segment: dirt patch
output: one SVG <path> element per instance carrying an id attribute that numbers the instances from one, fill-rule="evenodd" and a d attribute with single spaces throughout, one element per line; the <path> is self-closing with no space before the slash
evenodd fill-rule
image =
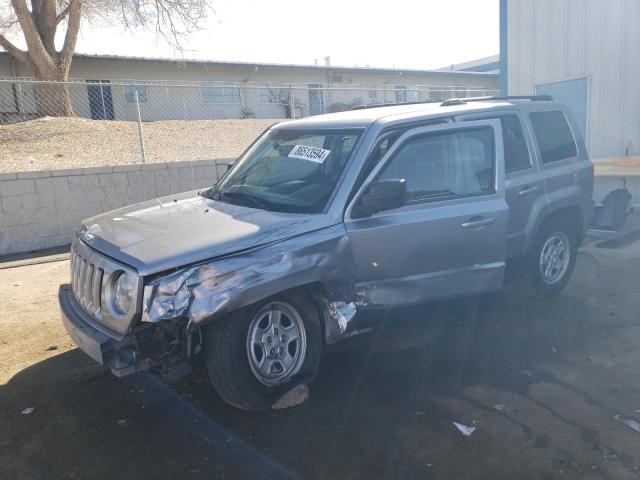
<path id="1" fill-rule="evenodd" d="M 67 260 L 0 270 L 0 288 L 3 293 L 0 314 L 0 385 L 5 385 L 15 374 L 32 365 L 75 348 L 74 344 L 66 333 L 56 307 L 57 293 L 59 285 L 68 281 L 69 271 L 69 264 Z"/>
<path id="2" fill-rule="evenodd" d="M 135 164 L 140 162 L 140 146 L 136 122 L 93 120 L 78 118 L 46 118 L 0 126 L 0 172 L 61 169 Z M 237 120 L 163 121 L 143 123 L 147 162 L 164 162 L 188 160 L 201 160 L 238 157 L 256 137 L 277 120 L 263 119 Z"/>

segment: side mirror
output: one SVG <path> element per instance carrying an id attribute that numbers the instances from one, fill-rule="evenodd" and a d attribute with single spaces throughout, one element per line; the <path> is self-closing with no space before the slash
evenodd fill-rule
<path id="1" fill-rule="evenodd" d="M 356 213 L 358 217 L 364 217 L 369 216 L 376 212 L 400 207 L 406 203 L 407 195 L 406 183 L 405 179 L 385 179 L 372 182 L 359 199 L 356 205 Z"/>

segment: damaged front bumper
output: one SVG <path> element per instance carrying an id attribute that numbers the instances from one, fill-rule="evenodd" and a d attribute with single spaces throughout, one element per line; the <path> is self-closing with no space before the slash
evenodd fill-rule
<path id="1" fill-rule="evenodd" d="M 94 360 L 100 364 L 109 367 L 114 375 L 120 377 L 125 376 L 146 368 L 145 362 L 140 359 L 132 344 L 130 336 L 119 336 L 96 324 L 79 306 L 72 293 L 69 285 L 62 285 L 59 290 L 59 301 L 62 319 L 65 328 L 76 345 Z"/>

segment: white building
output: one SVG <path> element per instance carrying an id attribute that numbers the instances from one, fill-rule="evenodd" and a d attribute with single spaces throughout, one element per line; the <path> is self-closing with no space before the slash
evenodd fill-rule
<path id="1" fill-rule="evenodd" d="M 473 72 L 479 72 L 492 73 L 496 74 L 500 73 L 500 55 L 494 55 L 492 56 L 480 58 L 465 62 L 452 65 L 438 69 L 438 71 L 450 71 Z"/>
<path id="2" fill-rule="evenodd" d="M 498 77 L 495 73 L 354 67 L 291 65 L 128 57 L 78 54 L 74 56 L 69 78 L 74 82 L 69 86 L 75 114 L 89 118 L 135 120 L 137 113 L 135 97 L 137 92 L 142 120 L 236 118 L 256 117 L 263 118 L 299 117 L 344 109 L 360 104 L 395 103 L 495 94 L 498 88 Z M 7 53 L 0 53 L 0 119 L 27 118 L 37 114 L 36 85 L 16 80 L 32 76 L 31 72 L 22 68 Z"/>
<path id="3" fill-rule="evenodd" d="M 512 95 L 549 94 L 569 105 L 582 128 L 592 157 L 607 157 L 629 155 L 640 155 L 640 0 L 501 0 L 501 47 L 502 71 L 508 73 L 502 86 Z"/>

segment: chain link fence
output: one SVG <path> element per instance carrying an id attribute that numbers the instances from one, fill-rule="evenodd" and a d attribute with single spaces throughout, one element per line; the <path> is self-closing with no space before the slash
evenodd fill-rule
<path id="1" fill-rule="evenodd" d="M 120 131 L 120 137 L 106 141 L 109 148 L 96 149 L 111 157 L 108 164 L 179 160 L 236 157 L 259 132 L 275 121 L 349 110 L 357 106 L 434 101 L 472 96 L 495 95 L 495 90 L 464 86 L 423 86 L 407 87 L 305 84 L 258 84 L 215 82 L 183 82 L 79 80 L 66 82 L 44 82 L 27 79 L 0 79 L 0 124 L 18 123 L 45 117 L 66 117 L 69 121 L 73 118 L 115 122 L 111 130 Z M 80 152 L 91 164 L 91 146 L 100 140 L 109 127 L 104 122 L 84 123 L 77 127 L 83 132 L 86 149 Z M 228 131 L 210 131 L 206 129 L 224 126 L 228 120 L 248 120 Z M 16 143 L 17 169 L 21 167 L 29 153 Z M 222 148 L 221 142 L 233 144 L 238 134 L 241 139 L 229 148 Z M 43 153 L 34 148 L 34 153 L 42 166 Z M 78 130 L 68 132 L 70 136 L 82 134 Z M 247 126 L 246 136 L 237 130 Z M 9 168 L 13 164 L 0 158 Z M 70 166 L 76 166 L 75 159 Z"/>

